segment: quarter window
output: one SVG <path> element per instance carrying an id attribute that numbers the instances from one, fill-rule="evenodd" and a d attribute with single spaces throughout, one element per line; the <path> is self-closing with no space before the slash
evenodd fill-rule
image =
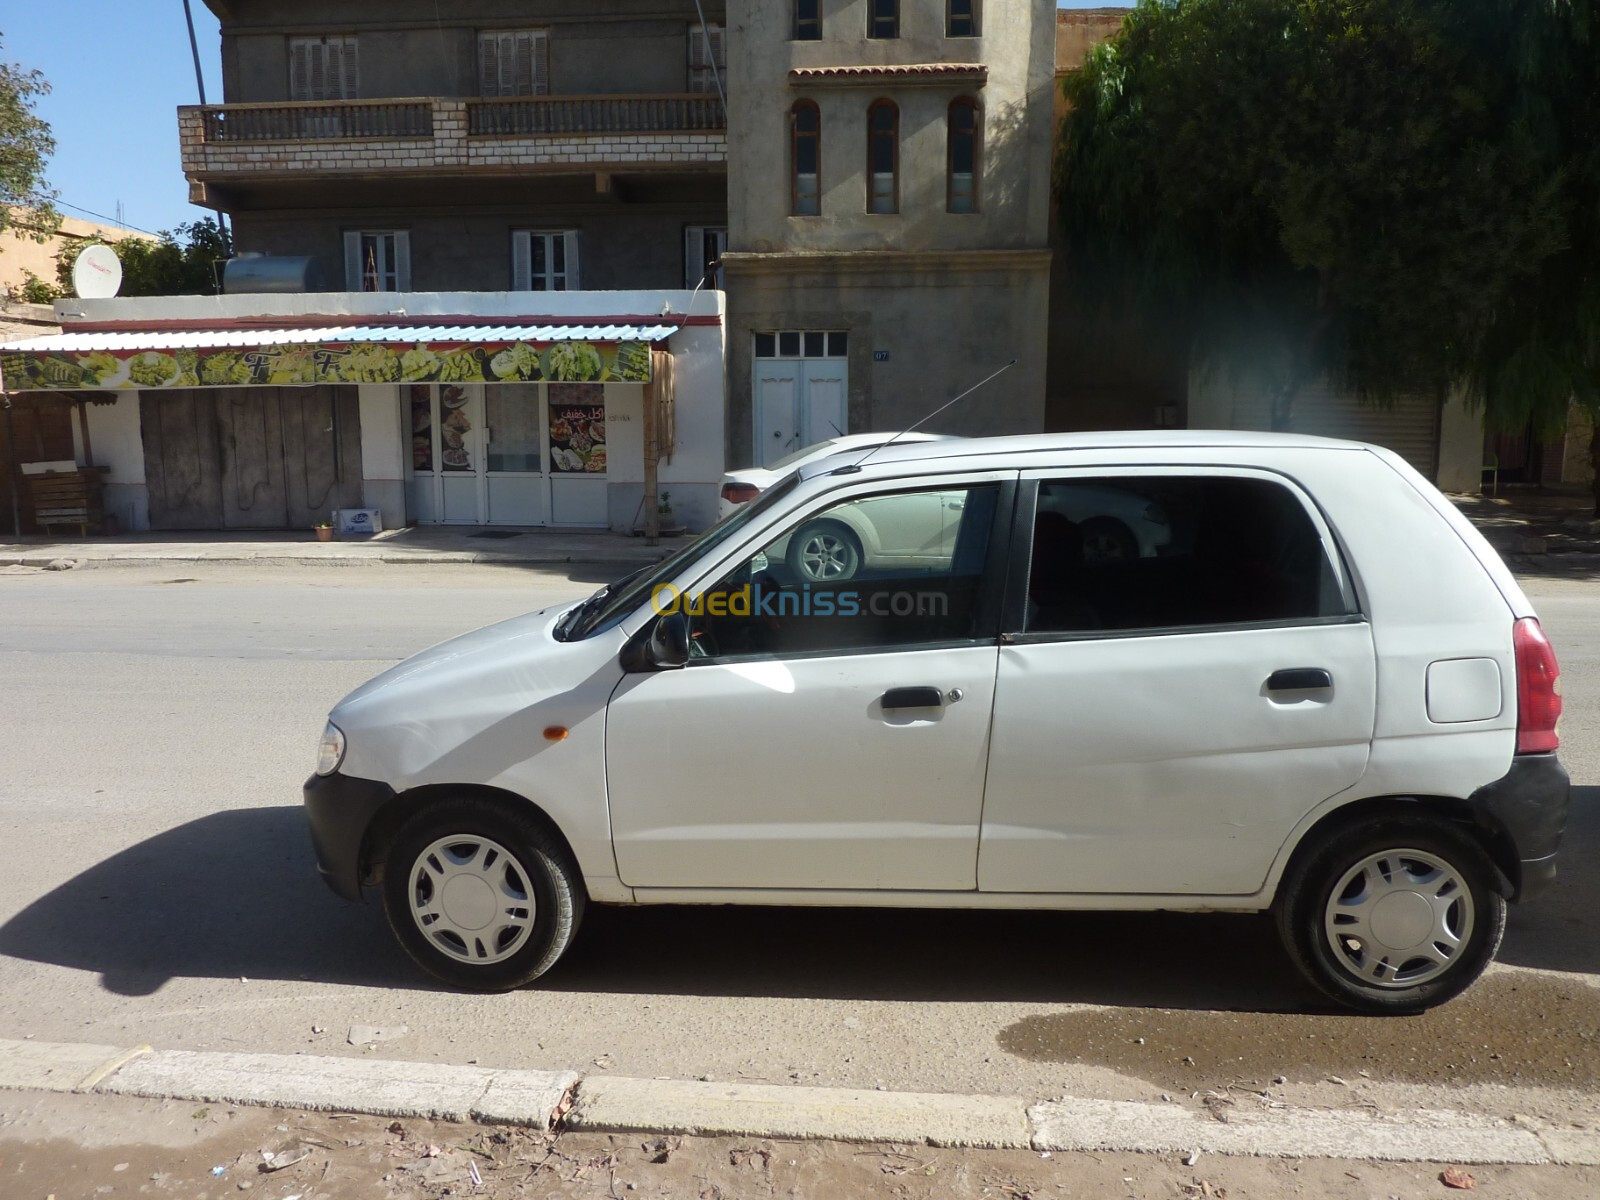
<path id="1" fill-rule="evenodd" d="M 979 32 L 979 0 L 947 0 L 947 37 L 968 37 L 977 36 Z"/>
<path id="2" fill-rule="evenodd" d="M 1035 515 L 1023 630 L 1030 633 L 1112 633 L 1309 620 L 1346 616 L 1345 598 L 1320 533 L 1301 501 L 1283 485 L 1262 478 L 1210 476 L 1117 476 L 1040 482 Z"/>
<path id="3" fill-rule="evenodd" d="M 868 212 L 876 214 L 892 214 L 898 212 L 898 109 L 891 101 L 879 100 L 871 105 L 868 112 L 868 177 L 869 183 Z"/>
<path id="4" fill-rule="evenodd" d="M 888 493 L 855 499 L 807 516 L 702 595 L 683 597 L 691 617 L 692 655 L 697 658 L 770 658 L 958 642 L 995 635 L 992 623 L 982 615 L 985 567 L 998 496 L 997 484 Z M 658 598 L 658 610 L 673 597 Z"/>
<path id="5" fill-rule="evenodd" d="M 893 39 L 899 37 L 899 0 L 868 0 L 868 37 L 875 39 Z"/>
<path id="6" fill-rule="evenodd" d="M 794 40 L 820 40 L 822 35 L 821 8 L 821 0 L 795 0 Z"/>
<path id="7" fill-rule="evenodd" d="M 820 114 L 815 102 L 799 101 L 791 109 L 791 212 L 796 215 L 817 215 L 820 211 Z"/>
<path id="8" fill-rule="evenodd" d="M 970 97 L 960 97 L 951 103 L 948 111 L 947 208 L 951 213 L 972 213 L 977 211 L 980 142 L 981 130 L 977 102 Z"/>

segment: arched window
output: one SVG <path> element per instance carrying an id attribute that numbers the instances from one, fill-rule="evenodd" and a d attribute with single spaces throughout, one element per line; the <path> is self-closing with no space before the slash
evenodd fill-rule
<path id="1" fill-rule="evenodd" d="M 891 214 L 898 212 L 898 109 L 892 101 L 878 100 L 868 108 L 868 213 Z"/>
<path id="2" fill-rule="evenodd" d="M 948 112 L 947 193 L 947 208 L 950 213 L 973 213 L 978 211 L 978 186 L 980 166 L 981 126 L 977 102 L 969 97 L 959 97 L 950 104 Z"/>
<path id="3" fill-rule="evenodd" d="M 794 103 L 790 114 L 791 136 L 791 212 L 796 215 L 817 215 L 820 211 L 820 112 L 815 102 L 803 100 Z"/>

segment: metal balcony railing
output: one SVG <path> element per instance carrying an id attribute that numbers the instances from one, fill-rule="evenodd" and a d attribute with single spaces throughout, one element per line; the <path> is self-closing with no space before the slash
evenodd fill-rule
<path id="1" fill-rule="evenodd" d="M 433 103 L 430 99 L 313 102 L 203 106 L 200 110 L 204 143 L 213 144 L 252 142 L 289 142 L 352 139 L 430 139 L 434 136 Z"/>
<path id="2" fill-rule="evenodd" d="M 553 137 L 707 131 L 722 131 L 727 126 L 719 97 L 711 94 L 665 95 L 542 96 L 482 99 L 468 100 L 468 135 L 483 137 Z"/>

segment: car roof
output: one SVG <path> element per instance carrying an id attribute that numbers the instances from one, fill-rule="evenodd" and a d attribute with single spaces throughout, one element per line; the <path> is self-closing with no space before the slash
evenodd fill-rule
<path id="1" fill-rule="evenodd" d="M 1012 435 L 893 443 L 873 452 L 867 465 L 875 467 L 956 466 L 1004 466 L 1006 457 L 1035 456 L 1039 454 L 1128 450 L 1281 449 L 1368 450 L 1364 443 L 1310 435 L 1226 430 L 1128 430 L 1069 433 Z M 799 468 L 803 479 L 815 478 L 853 462 L 847 451 L 821 458 Z"/>

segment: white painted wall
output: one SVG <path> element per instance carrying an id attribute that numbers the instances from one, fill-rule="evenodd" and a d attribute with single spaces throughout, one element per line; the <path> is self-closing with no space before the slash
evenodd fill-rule
<path id="1" fill-rule="evenodd" d="M 404 431 L 401 401 L 401 386 L 393 384 L 361 384 L 358 393 L 361 434 L 363 492 L 364 506 L 381 508 L 384 528 L 401 528 L 407 523 L 407 513 L 405 499 L 404 454 L 409 453 L 409 437 Z"/>
<path id="2" fill-rule="evenodd" d="M 1456 392 L 1445 402 L 1440 415 L 1437 486 L 1444 492 L 1477 493 L 1482 483 L 1482 469 L 1485 457 L 1483 424 L 1481 413 L 1469 410 L 1460 394 Z"/>
<path id="3" fill-rule="evenodd" d="M 149 529 L 148 500 L 140 419 L 140 392 L 117 392 L 114 404 L 87 404 L 86 411 L 90 445 L 95 465 L 110 468 L 104 475 L 104 504 L 107 514 L 115 516 L 124 531 L 133 532 Z M 79 421 L 74 413 L 72 424 L 76 460 L 81 466 L 86 460 Z"/>

